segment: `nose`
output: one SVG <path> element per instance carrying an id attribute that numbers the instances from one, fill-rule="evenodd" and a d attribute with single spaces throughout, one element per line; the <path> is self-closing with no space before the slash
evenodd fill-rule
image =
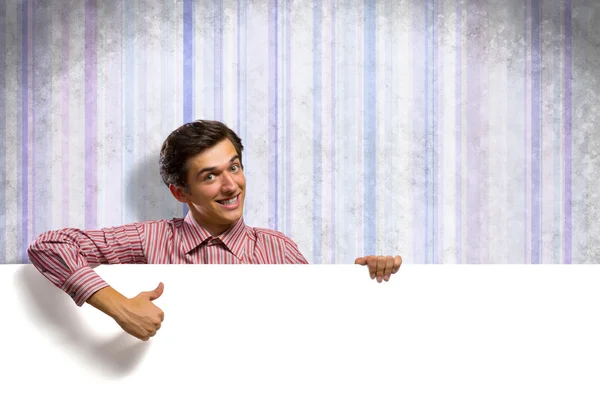
<path id="1" fill-rule="evenodd" d="M 233 178 L 228 172 L 224 172 L 222 175 L 222 188 L 224 192 L 228 192 L 235 191 L 237 187 L 237 185 Z"/>

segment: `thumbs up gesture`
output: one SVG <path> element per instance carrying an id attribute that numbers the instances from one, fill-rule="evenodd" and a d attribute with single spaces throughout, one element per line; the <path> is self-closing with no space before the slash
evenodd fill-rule
<path id="1" fill-rule="evenodd" d="M 124 331 L 137 338 L 146 341 L 153 337 L 160 328 L 164 318 L 164 312 L 152 302 L 159 298 L 162 294 L 164 290 L 164 285 L 161 281 L 156 289 L 150 291 L 142 292 L 136 296 L 123 302 L 122 306 L 119 311 L 114 317 L 115 320 Z"/>

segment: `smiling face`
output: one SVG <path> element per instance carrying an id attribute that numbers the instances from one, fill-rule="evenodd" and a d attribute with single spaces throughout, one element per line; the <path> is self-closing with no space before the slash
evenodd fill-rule
<path id="1" fill-rule="evenodd" d="M 180 201 L 187 203 L 191 213 L 199 224 L 209 231 L 212 236 L 217 236 L 228 229 L 242 217 L 246 183 L 245 178 L 238 154 L 230 140 L 225 139 L 214 146 L 201 152 L 187 161 L 188 171 L 187 177 L 188 191 L 184 191 L 170 184 L 171 193 Z"/>

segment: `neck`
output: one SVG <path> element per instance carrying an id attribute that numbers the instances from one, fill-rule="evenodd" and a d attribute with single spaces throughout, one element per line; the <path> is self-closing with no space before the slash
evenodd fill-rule
<path id="1" fill-rule="evenodd" d="M 216 237 L 220 235 L 232 227 L 237 221 L 233 223 L 227 224 L 217 224 L 204 220 L 202 216 L 194 209 L 190 208 L 192 215 L 198 224 L 203 228 L 207 230 L 212 237 Z"/>

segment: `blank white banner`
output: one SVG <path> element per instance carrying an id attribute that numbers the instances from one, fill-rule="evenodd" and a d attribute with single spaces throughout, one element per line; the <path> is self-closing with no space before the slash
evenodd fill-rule
<path id="1" fill-rule="evenodd" d="M 0 270 L 0 295 L 3 307 L 0 357 L 2 390 L 8 399 L 50 398 L 105 399 L 349 399 L 600 399 L 599 287 L 600 271 L 596 265 L 403 265 L 390 281 L 379 284 L 369 278 L 366 267 L 351 265 L 254 266 L 208 265 L 104 265 L 95 270 L 115 288 L 130 298 L 165 282 L 164 294 L 154 303 L 166 313 L 159 333 L 147 343 L 129 336 L 110 318 L 87 304 L 79 309 L 66 294 L 53 287 L 32 265 L 1 265 Z"/>

